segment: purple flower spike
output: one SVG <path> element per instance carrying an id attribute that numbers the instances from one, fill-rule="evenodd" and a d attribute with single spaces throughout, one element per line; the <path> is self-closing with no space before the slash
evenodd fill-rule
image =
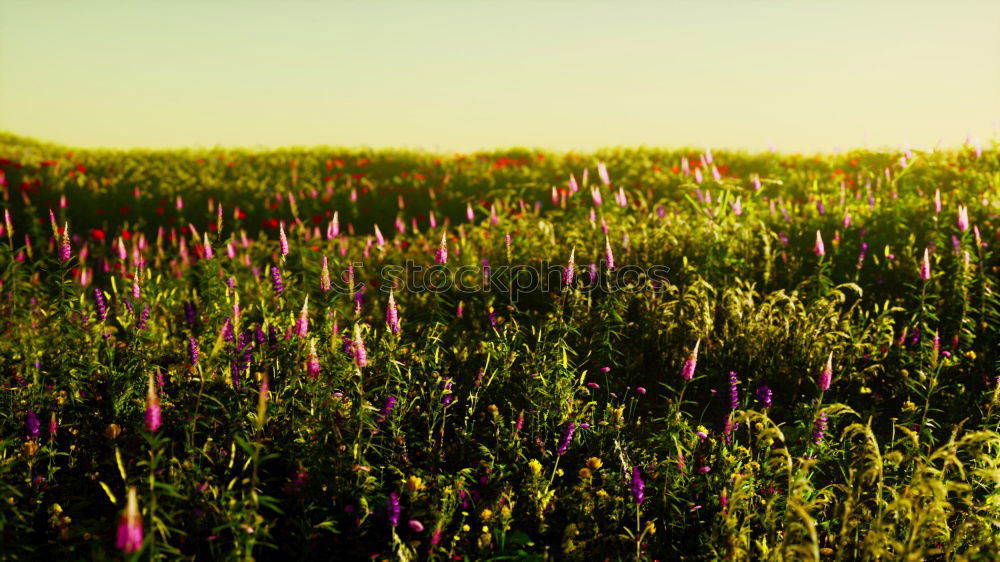
<path id="1" fill-rule="evenodd" d="M 284 286 L 282 280 L 281 272 L 279 268 L 274 265 L 271 269 L 271 276 L 274 289 L 276 293 L 280 295 L 284 291 Z"/>
<path id="2" fill-rule="evenodd" d="M 390 414 L 396 403 L 397 399 L 394 395 L 390 395 L 387 399 L 382 408 L 380 412 L 378 421 L 383 422 L 387 420 Z"/>
<path id="3" fill-rule="evenodd" d="M 189 360 L 192 366 L 196 366 L 198 361 L 198 357 L 199 351 L 197 342 L 194 337 L 189 337 L 188 348 L 189 356 Z"/>
<path id="4" fill-rule="evenodd" d="M 100 289 L 96 288 L 94 290 L 97 315 L 99 320 L 102 322 L 106 320 L 108 315 L 108 311 L 106 302 L 103 293 Z"/>
<path id="5" fill-rule="evenodd" d="M 832 379 L 833 372 L 832 363 L 832 352 L 831 352 L 826 363 L 821 372 L 817 383 L 820 391 L 826 391 L 829 389 Z"/>
<path id="6" fill-rule="evenodd" d="M 770 408 L 772 404 L 772 392 L 770 388 L 766 385 L 761 385 L 757 390 L 757 396 L 764 408 Z"/>
<path id="7" fill-rule="evenodd" d="M 390 290 L 389 300 L 386 313 L 386 321 L 392 334 L 399 334 L 400 330 L 398 312 L 392 291 Z"/>
<path id="8" fill-rule="evenodd" d="M 400 513 L 400 506 L 399 497 L 396 492 L 389 493 L 387 504 L 387 509 L 389 522 L 392 527 L 395 527 L 399 525 Z"/>
<path id="9" fill-rule="evenodd" d="M 730 397 L 730 405 L 732 410 L 736 410 L 739 406 L 738 377 L 736 371 L 730 371 L 729 379 Z"/>
<path id="10" fill-rule="evenodd" d="M 27 438 L 32 439 L 38 437 L 40 432 L 40 422 L 35 412 L 32 410 L 27 413 L 26 418 L 25 425 L 27 433 Z"/>
<path id="11" fill-rule="evenodd" d="M 571 442 L 574 433 L 576 429 L 575 422 L 569 421 L 566 426 L 561 441 L 557 450 L 557 454 L 561 456 L 566 453 Z"/>
<path id="12" fill-rule="evenodd" d="M 641 477 L 640 471 L 638 467 L 632 467 L 631 494 L 636 505 L 641 505 L 644 500 L 644 492 L 645 484 Z"/>
<path id="13" fill-rule="evenodd" d="M 693 350 L 685 362 L 682 371 L 682 378 L 686 381 L 692 380 L 696 369 L 698 357 L 698 352 L 700 344 L 700 338 L 696 343 L 696 344 Z"/>
<path id="14" fill-rule="evenodd" d="M 822 440 L 824 438 L 825 432 L 828 426 L 828 417 L 825 411 L 821 411 L 814 423 L 814 426 L 811 435 L 815 444 L 819 444 Z"/>

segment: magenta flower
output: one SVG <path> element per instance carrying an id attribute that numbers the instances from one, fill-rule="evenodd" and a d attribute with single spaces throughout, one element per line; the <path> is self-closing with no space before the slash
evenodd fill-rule
<path id="1" fill-rule="evenodd" d="M 437 265 L 446 265 L 448 258 L 448 251 L 446 233 L 442 232 L 441 240 L 439 248 L 435 255 L 435 260 Z"/>
<path id="2" fill-rule="evenodd" d="M 307 359 L 307 374 L 311 380 L 316 380 L 320 373 L 320 366 L 314 340 L 310 340 L 310 350 Z"/>
<path id="3" fill-rule="evenodd" d="M 817 230 L 815 243 L 814 247 L 814 251 L 817 256 L 821 258 L 825 255 L 825 248 L 823 240 L 821 234 L 820 230 Z"/>
<path id="4" fill-rule="evenodd" d="M 969 224 L 968 211 L 966 205 L 958 205 L 958 215 L 957 222 L 959 230 L 963 232 L 967 231 L 969 228 Z"/>
<path id="5" fill-rule="evenodd" d="M 569 421 L 566 426 L 557 451 L 557 454 L 561 456 L 566 453 L 576 429 L 575 422 Z"/>
<path id="6" fill-rule="evenodd" d="M 386 242 L 384 236 L 376 223 L 374 226 L 374 233 L 376 244 L 380 247 L 384 246 Z"/>
<path id="7" fill-rule="evenodd" d="M 619 187 L 619 190 L 615 193 L 614 197 L 617 204 L 622 207 L 628 207 L 627 197 L 622 187 Z"/>
<path id="8" fill-rule="evenodd" d="M 612 249 L 610 243 L 609 239 L 606 235 L 605 258 L 605 262 L 606 266 L 609 271 L 615 268 L 615 264 L 614 257 Z"/>
<path id="9" fill-rule="evenodd" d="M 567 264 L 564 269 L 563 276 L 563 283 L 566 287 L 572 285 L 574 279 L 575 271 L 574 272 L 575 264 L 575 246 L 571 251 L 571 253 Z"/>
<path id="10" fill-rule="evenodd" d="M 282 256 L 287 256 L 289 252 L 289 244 L 286 235 L 284 227 L 284 222 L 280 223 L 279 238 L 279 242 L 280 252 Z"/>
<path id="11" fill-rule="evenodd" d="M 68 225 L 68 222 L 66 222 L 63 230 L 59 252 L 59 258 L 61 262 L 67 262 L 71 257 L 71 248 Z"/>
<path id="12" fill-rule="evenodd" d="M 295 335 L 301 338 L 307 337 L 309 328 L 308 309 L 308 295 L 306 295 L 303 306 L 297 319 L 293 331 Z"/>
<path id="13" fill-rule="evenodd" d="M 591 189 L 592 201 L 595 207 L 602 205 L 603 199 L 599 187 L 592 187 Z"/>
<path id="14" fill-rule="evenodd" d="M 644 500 L 644 494 L 645 484 L 641 477 L 640 471 L 638 467 L 633 467 L 632 472 L 631 489 L 631 493 L 633 497 L 633 500 L 636 505 L 641 505 Z"/>
<path id="15" fill-rule="evenodd" d="M 367 351 L 363 342 L 360 329 L 360 324 L 355 324 L 354 331 L 354 338 L 352 344 L 353 345 L 354 359 L 357 367 L 362 368 L 368 365 L 367 355 Z"/>
<path id="16" fill-rule="evenodd" d="M 203 250 L 205 259 L 213 259 L 214 255 L 213 249 L 209 241 L 207 233 L 203 233 Z"/>
<path id="17" fill-rule="evenodd" d="M 597 167 L 599 176 L 601 180 L 604 185 L 609 186 L 611 182 L 607 168 L 604 162 L 598 162 Z"/>
<path id="18" fill-rule="evenodd" d="M 832 379 L 833 372 L 832 363 L 832 352 L 831 352 L 826 363 L 821 372 L 817 383 L 820 391 L 826 391 L 829 389 Z"/>
<path id="19" fill-rule="evenodd" d="M 920 268 L 920 276 L 923 281 L 928 281 L 931 277 L 931 266 L 929 256 L 929 250 L 925 248 L 925 251 L 923 255 L 923 259 Z"/>
<path id="20" fill-rule="evenodd" d="M 942 203 L 940 189 L 936 189 L 934 199 L 934 210 L 936 214 L 940 214 L 942 210 Z"/>
<path id="21" fill-rule="evenodd" d="M 335 238 L 339 235 L 339 212 L 335 211 L 332 219 L 327 228 L 326 234 L 329 241 Z"/>
<path id="22" fill-rule="evenodd" d="M 145 416 L 145 427 L 151 432 L 157 431 L 162 425 L 160 401 L 157 392 L 152 372 L 149 372 L 148 387 Z"/>
<path id="23" fill-rule="evenodd" d="M 399 525 L 400 511 L 399 495 L 395 492 L 389 493 L 387 504 L 387 509 L 389 522 L 391 526 L 395 527 Z"/>
<path id="24" fill-rule="evenodd" d="M 762 385 L 758 387 L 756 394 L 758 399 L 761 403 L 764 408 L 770 408 L 772 404 L 772 390 L 766 385 Z"/>
<path id="25" fill-rule="evenodd" d="M 686 381 L 692 380 L 696 369 L 698 357 L 698 352 L 700 344 L 700 338 L 696 343 L 695 347 L 688 357 L 684 364 L 682 371 L 682 378 Z"/>
<path id="26" fill-rule="evenodd" d="M 41 424 L 35 412 L 32 410 L 27 413 L 25 423 L 28 439 L 33 439 L 39 436 Z"/>
<path id="27" fill-rule="evenodd" d="M 386 321 L 392 334 L 399 334 L 400 330 L 398 312 L 392 290 L 390 290 L 389 300 L 386 313 Z"/>
<path id="28" fill-rule="evenodd" d="M 325 255 L 322 259 L 322 265 L 320 277 L 320 288 L 323 293 L 330 291 L 331 287 L 331 280 L 329 271 L 328 266 L 328 260 Z"/>
<path id="29" fill-rule="evenodd" d="M 142 518 L 138 508 L 136 486 L 129 486 L 127 505 L 120 518 L 117 530 L 117 534 L 115 547 L 127 553 L 132 553 L 137 551 L 141 548 L 143 541 L 143 529 Z"/>

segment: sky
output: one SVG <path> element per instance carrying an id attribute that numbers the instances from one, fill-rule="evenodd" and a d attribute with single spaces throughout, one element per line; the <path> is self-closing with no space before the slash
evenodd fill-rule
<path id="1" fill-rule="evenodd" d="M 861 148 L 958 146 L 970 135 L 986 143 L 997 137 L 1000 114 L 1000 1 L 786 1 L 782 0 L 700 1 L 380 1 L 78 1 L 0 0 L 0 130 L 76 147 L 131 148 L 329 146 L 416 149 L 443 152 L 522 147 L 567 151 L 620 146 L 686 147 L 821 152 Z"/>

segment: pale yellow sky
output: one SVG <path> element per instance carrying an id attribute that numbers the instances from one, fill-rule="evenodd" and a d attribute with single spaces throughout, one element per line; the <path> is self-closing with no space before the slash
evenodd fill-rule
<path id="1" fill-rule="evenodd" d="M 416 148 L 443 151 L 522 146 L 567 150 L 626 145 L 723 147 L 762 150 L 772 141 L 779 150 L 811 152 L 856 147 L 957 145 L 969 134 L 986 142 L 995 137 L 1000 116 L 1000 1 L 905 2 L 761 1 L 721 2 L 460 2 L 243 2 L 218 0 L 161 2 L 57 2 L 0 0 L 0 130 L 80 147 L 181 147 L 322 145 Z"/>

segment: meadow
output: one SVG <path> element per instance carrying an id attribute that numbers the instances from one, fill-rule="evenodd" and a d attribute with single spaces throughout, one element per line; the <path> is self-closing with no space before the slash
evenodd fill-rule
<path id="1" fill-rule="evenodd" d="M 62 555 L 70 559 L 703 560 L 996 560 L 1000 554 L 1000 261 L 1000 156 L 997 145 L 933 151 L 858 151 L 818 156 L 690 150 L 619 149 L 579 155 L 520 150 L 465 154 L 330 149 L 146 151 L 77 150 L 4 134 L 0 139 L 0 181 L 5 219 L 0 236 L 0 551 L 7 560 Z"/>

